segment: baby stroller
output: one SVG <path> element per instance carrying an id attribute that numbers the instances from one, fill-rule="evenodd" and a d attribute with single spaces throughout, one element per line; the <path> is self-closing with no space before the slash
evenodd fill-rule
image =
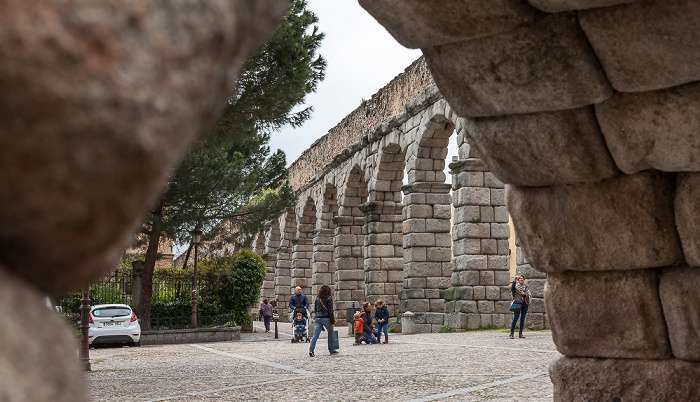
<path id="1" fill-rule="evenodd" d="M 292 323 L 294 334 L 294 336 L 291 341 L 293 343 L 297 343 L 306 341 L 307 343 L 311 341 L 308 335 L 309 314 L 308 310 L 302 307 L 296 307 L 292 314 Z M 303 328 L 299 328 L 300 326 L 294 324 L 293 319 L 298 315 L 296 314 L 301 313 L 303 318 L 304 322 Z"/>

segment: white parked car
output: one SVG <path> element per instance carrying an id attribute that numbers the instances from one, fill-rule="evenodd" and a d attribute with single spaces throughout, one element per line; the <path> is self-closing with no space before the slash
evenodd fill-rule
<path id="1" fill-rule="evenodd" d="M 89 328 L 88 337 L 90 345 L 101 344 L 122 343 L 131 346 L 141 346 L 140 342 L 141 330 L 139 322 L 135 314 L 129 306 L 124 304 L 102 304 L 92 306 L 89 315 Z"/>

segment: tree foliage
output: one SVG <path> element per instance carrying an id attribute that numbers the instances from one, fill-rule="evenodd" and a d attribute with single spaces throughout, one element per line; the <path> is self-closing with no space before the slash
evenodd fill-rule
<path id="1" fill-rule="evenodd" d="M 324 78 L 326 62 L 317 52 L 323 36 L 315 25 L 317 17 L 306 8 L 306 0 L 293 0 L 289 12 L 271 41 L 245 63 L 225 109 L 211 133 L 194 147 L 173 173 L 162 197 L 147 218 L 143 228 L 143 238 L 148 242 L 143 300 L 141 315 L 148 321 L 150 310 L 150 288 L 157 252 L 157 246 L 162 237 L 171 237 L 176 244 L 186 244 L 191 241 L 190 231 L 197 228 L 203 231 L 203 239 L 209 247 L 218 247 L 226 243 L 245 244 L 258 232 L 270 226 L 278 215 L 295 204 L 296 197 L 287 180 L 286 159 L 282 150 L 270 155 L 269 143 L 270 133 L 287 125 L 298 126 L 308 119 L 312 110 L 310 107 L 295 111 L 296 107 L 303 104 L 306 94 L 315 90 L 319 82 Z"/>

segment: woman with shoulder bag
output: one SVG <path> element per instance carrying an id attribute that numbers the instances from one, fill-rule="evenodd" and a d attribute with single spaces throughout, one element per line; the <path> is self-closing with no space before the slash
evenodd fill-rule
<path id="1" fill-rule="evenodd" d="M 519 327 L 519 338 L 524 338 L 523 331 L 525 319 L 531 299 L 531 294 L 528 286 L 524 283 L 525 279 L 524 275 L 518 275 L 511 285 L 511 291 L 513 299 L 513 303 L 517 303 L 521 305 L 520 309 L 514 311 L 514 317 L 511 325 L 511 329 L 509 338 L 514 340 L 514 332 L 515 326 L 520 318 Z"/>
<path id="2" fill-rule="evenodd" d="M 333 307 L 333 300 L 331 296 L 331 288 L 327 285 L 322 285 L 317 295 L 314 306 L 315 311 L 314 328 L 314 334 L 310 343 L 309 356 L 314 358 L 314 352 L 317 340 L 323 327 L 328 331 L 328 347 L 330 355 L 338 354 L 338 351 L 334 349 L 332 345 L 335 321 Z"/>

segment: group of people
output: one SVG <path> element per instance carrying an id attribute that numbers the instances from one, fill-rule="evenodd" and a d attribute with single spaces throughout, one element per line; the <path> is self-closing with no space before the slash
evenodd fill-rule
<path id="1" fill-rule="evenodd" d="M 375 303 L 374 321 L 372 315 L 372 305 L 368 302 L 363 303 L 363 311 L 355 313 L 353 327 L 355 334 L 355 345 L 366 344 L 376 344 L 380 342 L 382 331 L 384 335 L 384 344 L 388 344 L 388 326 L 389 314 L 386 304 L 380 299 Z M 331 288 L 327 285 L 322 285 L 314 301 L 314 333 L 310 343 L 309 356 L 313 357 L 316 344 L 321 332 L 326 329 L 329 333 L 328 342 L 329 353 L 333 355 L 338 353 L 333 342 L 332 335 L 335 325 L 335 321 L 333 301 L 331 293 Z M 519 338 L 524 338 L 523 331 L 525 319 L 531 300 L 531 293 L 529 288 L 525 283 L 525 275 L 518 275 L 510 286 L 513 300 L 522 300 L 520 311 L 514 311 L 514 316 L 509 337 L 513 340 L 515 327 L 519 320 Z M 307 297 L 301 291 L 301 287 L 295 287 L 295 293 L 290 299 L 289 305 L 290 309 L 290 319 L 296 331 L 305 328 L 308 310 L 310 305 Z M 269 323 L 271 318 L 276 310 L 276 304 L 274 308 L 265 298 L 260 307 L 261 314 L 265 319 L 266 331 L 269 331 Z M 377 322 L 377 329 L 373 326 L 373 321 Z"/>
<path id="2" fill-rule="evenodd" d="M 363 342 L 366 344 L 376 344 L 380 342 L 382 329 L 384 333 L 384 344 L 388 344 L 388 333 L 387 329 L 388 325 L 389 313 L 385 303 L 381 300 L 377 300 L 375 304 L 375 312 L 374 317 L 377 323 L 377 329 L 375 330 L 372 324 L 371 304 L 368 302 L 363 302 L 363 311 L 354 313 L 354 319 L 353 328 L 355 335 L 355 341 L 354 345 L 359 345 Z"/>

